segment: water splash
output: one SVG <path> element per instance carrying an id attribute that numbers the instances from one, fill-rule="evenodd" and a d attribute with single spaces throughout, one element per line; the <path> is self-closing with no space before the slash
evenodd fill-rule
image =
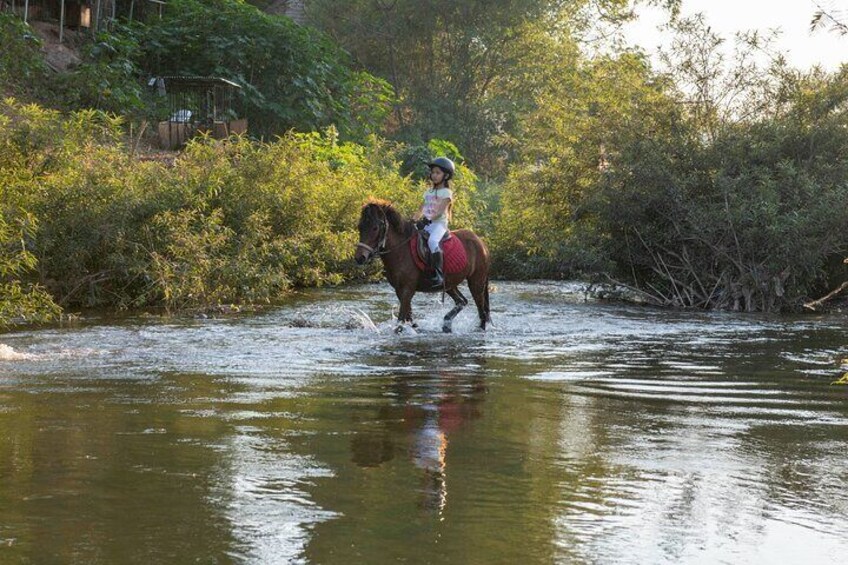
<path id="1" fill-rule="evenodd" d="M 350 321 L 358 323 L 361 328 L 370 330 L 374 332 L 379 332 L 379 330 L 371 318 L 365 312 L 358 308 L 354 308 L 352 314 L 351 320 Z"/>
<path id="2" fill-rule="evenodd" d="M 6 344 L 0 344 L 0 362 L 5 361 L 45 361 L 63 359 L 84 359 L 101 353 L 101 351 L 90 348 L 62 348 L 51 352 L 31 353 L 18 351 Z"/>
<path id="3" fill-rule="evenodd" d="M 9 361 L 30 360 L 36 358 L 36 356 L 32 354 L 19 352 L 15 350 L 11 347 L 5 344 L 0 344 L 0 361 Z"/>
<path id="4" fill-rule="evenodd" d="M 292 327 L 313 328 L 340 328 L 350 330 L 359 330 L 363 329 L 379 333 L 379 329 L 370 316 L 361 309 L 344 306 L 337 306 L 328 308 L 324 306 L 316 306 L 299 310 L 290 321 Z"/>

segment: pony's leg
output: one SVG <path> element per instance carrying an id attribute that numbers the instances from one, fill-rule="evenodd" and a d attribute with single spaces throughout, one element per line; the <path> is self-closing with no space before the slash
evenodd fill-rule
<path id="1" fill-rule="evenodd" d="M 396 290 L 396 293 L 400 302 L 400 307 L 398 317 L 398 324 L 395 330 L 397 334 L 403 331 L 403 325 L 407 322 L 412 323 L 412 315 L 411 304 L 412 298 L 415 292 L 414 288 L 408 287 L 402 287 Z"/>
<path id="2" fill-rule="evenodd" d="M 485 330 L 487 322 L 491 322 L 489 310 L 488 276 L 484 276 L 469 278 L 468 283 L 473 298 L 477 307 L 481 330 Z"/>
<path id="3" fill-rule="evenodd" d="M 455 306 L 444 317 L 442 329 L 444 333 L 452 333 L 452 321 L 458 314 L 468 303 L 467 299 L 461 293 L 458 288 L 455 287 L 445 292 L 455 301 Z"/>

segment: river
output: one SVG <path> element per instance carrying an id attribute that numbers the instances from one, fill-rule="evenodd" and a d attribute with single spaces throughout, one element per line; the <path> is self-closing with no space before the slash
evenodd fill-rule
<path id="1" fill-rule="evenodd" d="M 13 332 L 0 336 L 0 562 L 5 563 L 778 563 L 844 563 L 848 550 L 848 386 L 833 385 L 848 354 L 848 317 L 837 315 L 787 317 L 668 311 L 588 300 L 576 283 L 496 283 L 491 297 L 494 328 L 480 333 L 473 304 L 457 317 L 451 336 L 439 332 L 444 306 L 436 296 L 417 295 L 413 304 L 420 328 L 397 335 L 392 331 L 396 300 L 387 284 L 307 291 L 269 312 L 203 319 L 139 317 L 85 319 L 69 327 Z"/>

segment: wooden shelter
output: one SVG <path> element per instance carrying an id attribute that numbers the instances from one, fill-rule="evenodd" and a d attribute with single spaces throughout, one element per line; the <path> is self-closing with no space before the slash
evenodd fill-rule
<path id="1" fill-rule="evenodd" d="M 168 120 L 159 121 L 158 128 L 160 145 L 167 149 L 175 149 L 181 146 L 189 139 L 198 133 L 207 133 L 217 139 L 223 139 L 232 134 L 245 134 L 247 130 L 247 120 L 239 117 L 237 94 L 241 87 L 232 81 L 217 77 L 165 76 L 151 79 L 149 85 L 157 89 L 158 93 L 167 99 Z"/>

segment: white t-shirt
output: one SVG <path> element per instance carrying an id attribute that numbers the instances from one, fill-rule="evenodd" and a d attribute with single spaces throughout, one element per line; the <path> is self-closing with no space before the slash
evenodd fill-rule
<path id="1" fill-rule="evenodd" d="M 424 195 L 424 216 L 434 222 L 443 222 L 447 223 L 447 209 L 438 217 L 433 217 L 433 215 L 443 199 L 452 199 L 452 191 L 447 188 L 443 188 L 435 189 L 431 188 L 426 191 Z"/>

